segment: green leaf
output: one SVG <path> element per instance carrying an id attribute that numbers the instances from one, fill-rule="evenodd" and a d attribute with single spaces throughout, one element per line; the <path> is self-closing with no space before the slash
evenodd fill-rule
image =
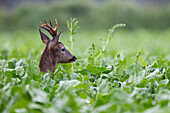
<path id="1" fill-rule="evenodd" d="M 88 98 L 87 97 L 87 94 L 84 92 L 80 92 L 80 97 L 84 99 Z"/>
<path id="2" fill-rule="evenodd" d="M 90 78 L 86 75 L 84 75 L 84 81 L 88 81 L 89 79 Z"/>
<path id="3" fill-rule="evenodd" d="M 16 94 L 21 96 L 22 94 L 23 96 L 24 91 L 22 87 L 16 86 L 15 86 L 11 88 L 11 96 L 17 95 Z"/>
<path id="4" fill-rule="evenodd" d="M 70 24 L 68 20 L 67 21 L 67 28 L 70 28 Z"/>
<path id="5" fill-rule="evenodd" d="M 149 84 L 149 80 L 145 78 L 143 78 L 141 82 L 138 84 L 137 85 L 138 88 L 143 88 L 148 86 Z"/>
<path id="6" fill-rule="evenodd" d="M 88 84 L 78 84 L 78 85 L 74 87 L 79 90 L 81 89 L 84 89 L 88 91 L 89 91 L 88 86 Z"/>
<path id="7" fill-rule="evenodd" d="M 8 62 L 8 68 L 14 69 L 16 65 L 16 60 L 14 58 L 9 61 Z"/>
<path id="8" fill-rule="evenodd" d="M 43 91 L 39 89 L 33 88 L 29 88 L 29 90 L 28 90 L 30 95 L 31 95 L 33 103 L 34 102 L 44 103 L 44 104 L 48 102 L 48 98 L 47 93 L 46 93 Z"/>

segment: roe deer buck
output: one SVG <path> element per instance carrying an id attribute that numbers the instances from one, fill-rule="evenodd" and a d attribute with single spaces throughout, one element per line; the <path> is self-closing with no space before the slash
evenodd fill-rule
<path id="1" fill-rule="evenodd" d="M 53 39 L 51 39 L 46 35 L 39 29 L 40 35 L 42 40 L 46 45 L 45 49 L 41 57 L 40 64 L 39 62 L 39 67 L 41 72 L 48 72 L 49 69 L 51 73 L 51 77 L 52 79 L 52 74 L 53 74 L 55 70 L 55 66 L 60 63 L 67 63 L 74 62 L 77 58 L 66 49 L 62 42 L 59 41 L 59 38 L 62 32 L 60 32 L 57 36 L 57 21 L 55 18 L 55 26 L 54 30 L 52 27 L 52 23 L 50 20 L 50 26 L 45 20 L 45 24 L 43 25 L 40 21 L 40 27 L 46 30 L 52 35 Z"/>

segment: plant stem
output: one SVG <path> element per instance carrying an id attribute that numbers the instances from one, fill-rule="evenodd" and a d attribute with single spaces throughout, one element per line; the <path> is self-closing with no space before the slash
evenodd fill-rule
<path id="1" fill-rule="evenodd" d="M 94 63 L 95 65 L 100 58 L 103 53 L 106 49 L 108 45 L 108 44 L 110 41 L 112 37 L 112 33 L 114 33 L 115 29 L 120 27 L 124 27 L 126 25 L 124 24 L 116 24 L 116 25 L 110 28 L 109 31 L 107 39 L 102 48 L 99 54 L 95 59 Z"/>
<path id="2" fill-rule="evenodd" d="M 70 21 L 71 22 L 70 27 L 70 35 L 71 33 L 70 37 L 71 47 L 71 52 L 73 55 L 73 40 L 72 27 L 73 22 L 72 21 L 72 17 Z M 72 68 L 71 66 L 72 72 L 74 70 L 74 66 L 72 62 Z"/>
<path id="3" fill-rule="evenodd" d="M 78 24 L 78 20 L 77 22 L 76 18 L 70 18 L 69 22 L 68 20 L 67 22 L 67 26 L 69 30 L 69 36 L 71 44 L 71 52 L 73 55 L 73 44 L 74 38 L 73 40 L 73 35 L 76 34 L 76 30 L 79 28 Z M 73 72 L 74 68 L 72 63 L 72 68 L 71 68 Z"/>
<path id="4" fill-rule="evenodd" d="M 94 65 L 96 63 L 101 56 L 103 52 L 104 51 L 105 51 L 109 42 L 111 38 L 111 34 L 109 32 L 108 37 L 106 43 L 104 44 L 102 49 L 101 50 L 101 51 L 97 57 L 96 57 Z"/>

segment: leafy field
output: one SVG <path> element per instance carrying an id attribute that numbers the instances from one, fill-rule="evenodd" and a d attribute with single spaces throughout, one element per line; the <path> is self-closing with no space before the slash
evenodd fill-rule
<path id="1" fill-rule="evenodd" d="M 112 38 L 106 50 L 102 52 L 101 57 L 96 60 L 96 58 L 101 51 L 99 49 L 103 47 L 101 37 L 105 42 L 107 38 L 107 31 L 85 32 L 81 31 L 75 36 L 74 49 L 74 53 L 78 59 L 74 64 L 74 71 L 71 64 L 60 64 L 56 66 L 56 70 L 54 74 L 54 78 L 50 80 L 50 74 L 42 73 L 39 71 L 38 64 L 40 57 L 45 46 L 41 41 L 38 31 L 18 31 L 11 33 L 0 33 L 0 42 L 1 40 L 0 50 L 0 112 L 5 113 L 11 112 L 22 113 L 37 113 L 46 112 L 57 113 L 55 112 L 64 113 L 70 112 L 73 113 L 106 113 L 104 112 L 110 113 L 115 112 L 119 113 L 126 112 L 140 112 L 149 113 L 153 112 L 158 113 L 166 113 L 170 112 L 170 82 L 169 84 L 170 76 L 170 47 L 169 42 L 170 30 L 159 32 L 161 31 L 147 31 L 143 30 L 129 31 L 120 30 L 115 32 L 115 38 Z M 70 42 L 68 42 L 68 36 L 66 31 L 61 37 L 61 39 L 67 48 L 70 48 Z"/>

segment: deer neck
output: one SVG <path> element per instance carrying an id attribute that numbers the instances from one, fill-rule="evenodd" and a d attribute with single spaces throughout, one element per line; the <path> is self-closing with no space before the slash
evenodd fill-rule
<path id="1" fill-rule="evenodd" d="M 48 72 L 49 69 L 52 75 L 53 72 L 54 74 L 55 68 L 55 67 L 58 63 L 56 57 L 55 58 L 55 53 L 52 51 L 47 50 L 47 48 L 46 48 L 43 53 L 41 57 L 41 59 L 39 65 L 40 71 L 44 72 Z"/>

